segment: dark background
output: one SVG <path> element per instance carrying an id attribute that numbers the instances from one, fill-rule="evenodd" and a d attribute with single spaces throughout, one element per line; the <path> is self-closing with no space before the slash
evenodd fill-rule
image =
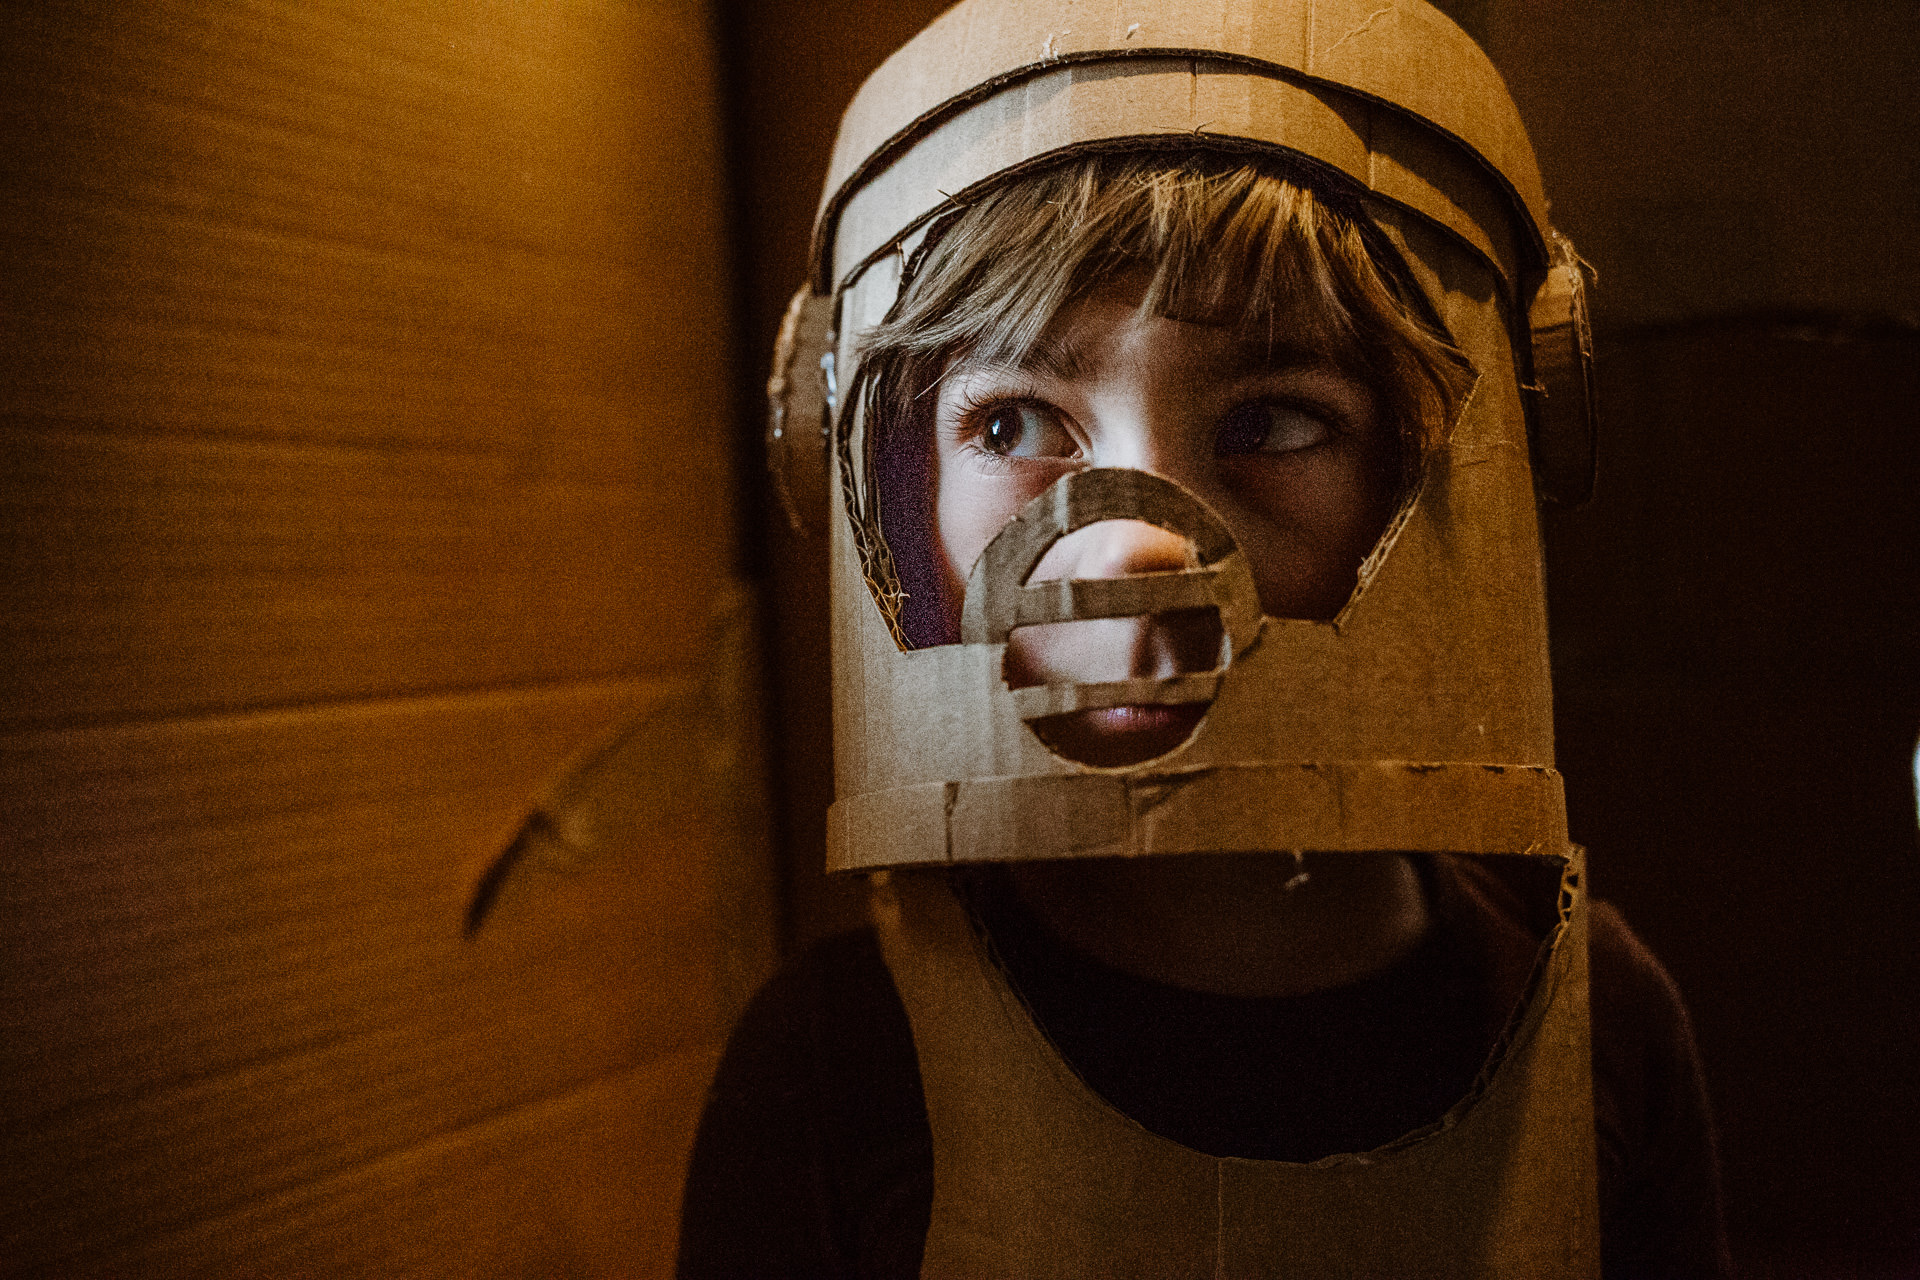
<path id="1" fill-rule="evenodd" d="M 1545 520 L 1559 746 L 1574 837 L 1590 847 L 1596 891 L 1618 902 L 1675 975 L 1691 1002 L 1720 1117 L 1730 1226 L 1742 1273 L 1754 1276 L 1920 1275 L 1919 865 L 1913 771 L 1920 712 L 1920 412 L 1920 148 L 1920 4 L 1872 3 L 1457 0 L 1450 8 L 1506 75 L 1532 133 L 1559 226 L 1595 265 L 1603 452 L 1595 501 Z M 931 0 L 729 0 L 722 7 L 743 310 L 743 419 L 752 425 L 760 375 L 784 302 L 803 276 L 806 240 L 837 115 L 869 70 L 946 6 Z M 818 874 L 831 778 L 822 555 L 769 518 L 764 492 L 747 516 L 771 595 L 788 948 L 858 919 L 858 894 Z M 755 484 L 757 442 L 747 442 L 742 471 Z"/>

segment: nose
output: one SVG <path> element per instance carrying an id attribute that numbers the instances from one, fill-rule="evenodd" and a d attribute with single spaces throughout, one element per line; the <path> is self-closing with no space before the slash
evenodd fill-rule
<path id="1" fill-rule="evenodd" d="M 1188 609 L 1146 616 L 1072 621 L 1017 628 L 1010 638 L 1005 675 L 1013 687 L 1055 680 L 1099 681 L 1212 669 L 1219 661 L 1221 623 L 1212 609 Z M 1090 525 L 1057 541 L 1036 567 L 1030 580 L 1109 578 L 1195 567 L 1198 558 L 1187 538 L 1138 520 L 1109 520 Z"/>
<path id="2" fill-rule="evenodd" d="M 1067 578 L 1111 578 L 1134 574 L 1175 570 L 1194 566 L 1197 562 L 1191 545 L 1184 537 L 1139 520 L 1107 520 L 1092 524 L 1060 539 L 1048 551 L 1030 576 L 1033 581 Z"/>

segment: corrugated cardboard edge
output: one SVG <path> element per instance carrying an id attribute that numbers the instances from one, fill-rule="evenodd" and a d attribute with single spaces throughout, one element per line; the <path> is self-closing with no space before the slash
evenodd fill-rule
<path id="1" fill-rule="evenodd" d="M 1105 771 L 968 779 L 843 796 L 829 811 L 828 870 L 839 871 L 952 862 L 1142 856 L 1213 851 L 1406 851 L 1514 854 L 1553 852 L 1566 844 L 1562 777 L 1550 767 L 1448 762 L 1336 761 L 1223 765 L 1129 774 Z"/>

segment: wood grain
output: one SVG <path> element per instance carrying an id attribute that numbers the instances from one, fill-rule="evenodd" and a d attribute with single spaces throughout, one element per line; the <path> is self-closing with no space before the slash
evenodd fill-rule
<path id="1" fill-rule="evenodd" d="M 159 0 L 144 6 L 13 6 L 0 16 L 0 218 L 0 798 L 0 1271 L 12 1274 L 663 1275 L 670 1271 L 682 1164 L 717 1047 L 775 949 L 754 610 L 737 561 L 730 297 L 715 70 L 703 3 L 566 5 Z M 557 835 L 500 861 L 536 811 Z M 500 887 L 475 931 L 472 903 L 491 870 Z"/>
<path id="2" fill-rule="evenodd" d="M 722 1037 L 766 960 L 750 941 L 771 913 L 726 793 L 734 781 L 700 744 L 721 736 L 725 713 L 680 681 L 502 693 L 17 736 L 0 743 L 8 870 L 0 895 L 0 1075 L 9 1080 L 0 1198 L 17 1217 L 8 1252 L 42 1257 L 91 1256 L 327 1178 L 508 1109 Z M 648 793 L 604 834 L 602 855 L 575 868 L 532 867 L 472 940 L 462 928 L 476 878 L 569 763 L 621 725 L 636 723 L 642 735 L 625 783 Z"/>

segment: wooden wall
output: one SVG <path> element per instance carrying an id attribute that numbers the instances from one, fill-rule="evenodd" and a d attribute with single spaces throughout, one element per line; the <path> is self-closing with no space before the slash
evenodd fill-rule
<path id="1" fill-rule="evenodd" d="M 670 1268 L 681 1166 L 720 1039 L 773 958 L 775 910 L 765 847 L 754 608 L 736 569 L 728 268 L 715 59 L 702 4 L 164 3 L 9 7 L 0 22 L 5 237 L 0 238 L 0 558 L 0 1272 L 24 1275 L 647 1275 Z M 476 929 L 468 921 L 490 870 L 499 889 Z"/>

